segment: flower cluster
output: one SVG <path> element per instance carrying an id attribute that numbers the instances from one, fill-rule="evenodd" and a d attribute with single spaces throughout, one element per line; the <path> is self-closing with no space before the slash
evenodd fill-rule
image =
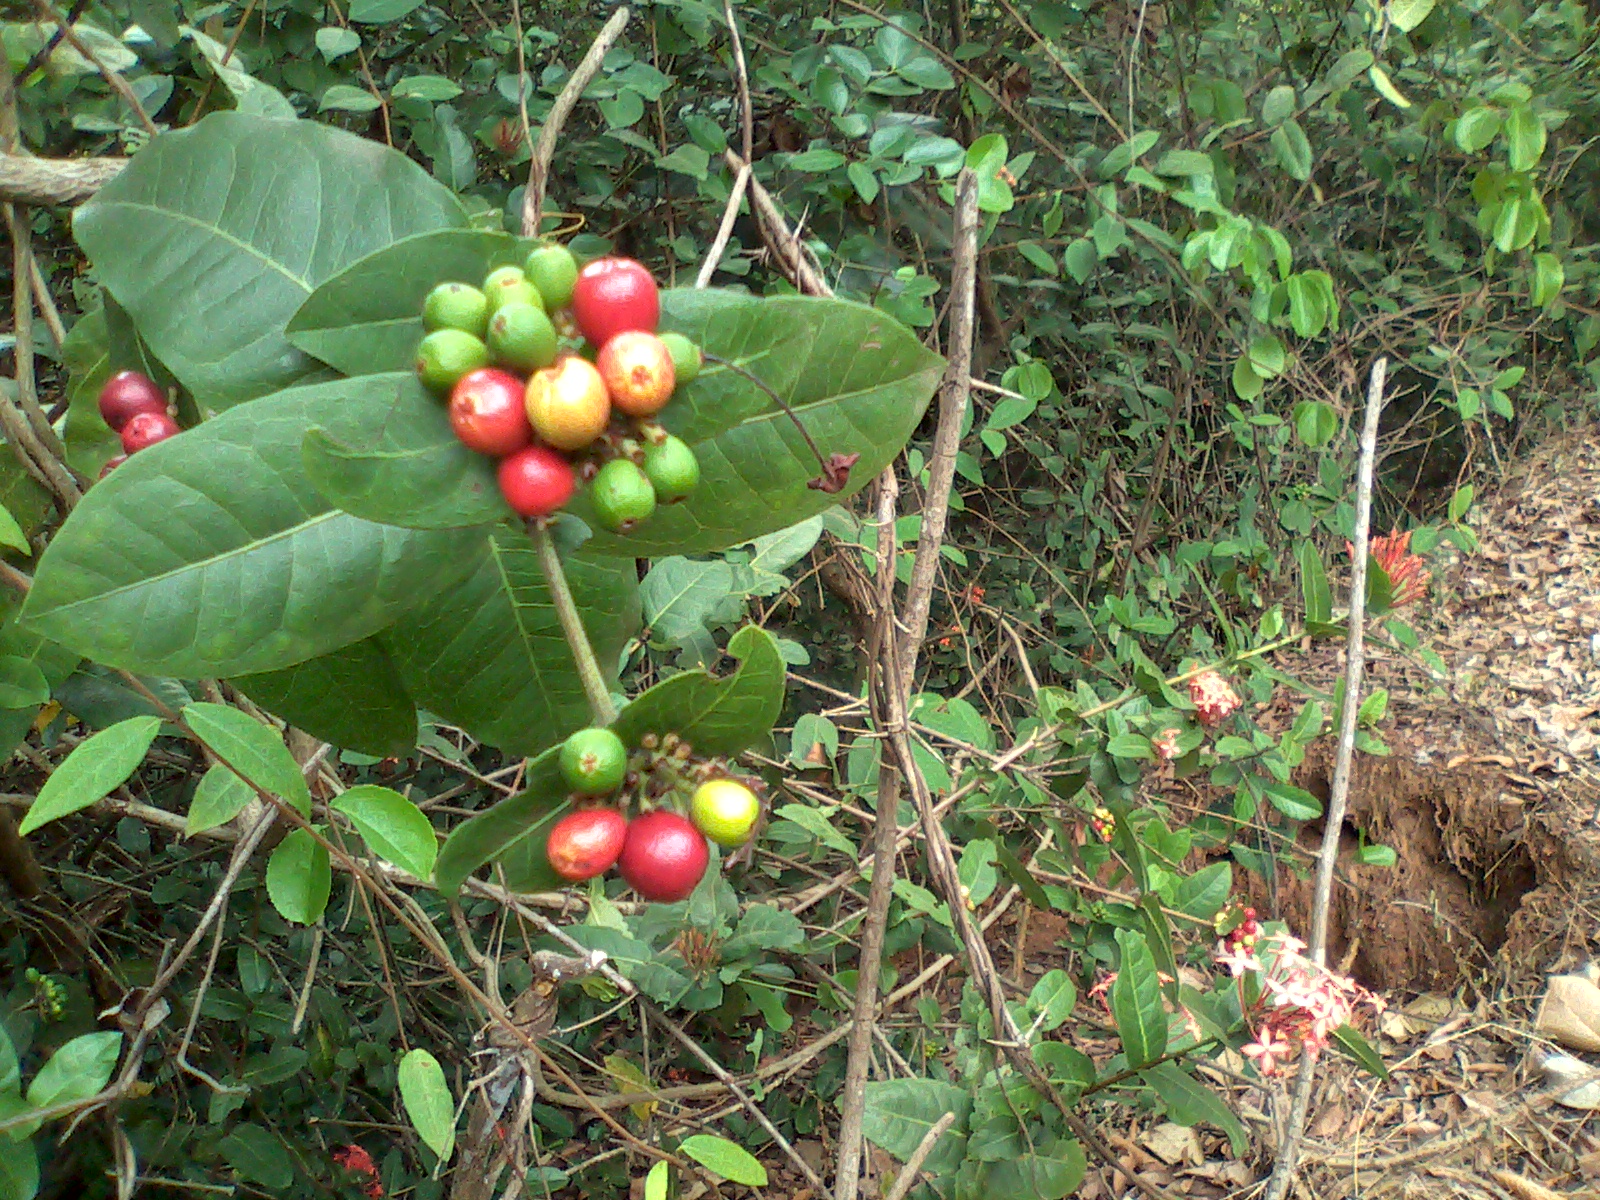
<path id="1" fill-rule="evenodd" d="M 1157 758 L 1163 761 L 1170 761 L 1179 757 L 1180 750 L 1178 743 L 1181 731 L 1177 728 L 1173 727 L 1164 729 L 1151 739 L 1152 749 Z"/>
<path id="2" fill-rule="evenodd" d="M 1208 669 L 1193 677 L 1188 683 L 1189 697 L 1196 707 L 1198 721 L 1207 728 L 1216 728 L 1239 708 L 1242 701 L 1231 685 L 1216 671 Z"/>
<path id="3" fill-rule="evenodd" d="M 1301 954 L 1306 944 L 1284 932 L 1264 933 L 1253 909 L 1245 908 L 1241 923 L 1218 942 L 1213 958 L 1239 980 L 1241 1006 L 1254 1038 L 1241 1049 L 1265 1077 L 1275 1074 L 1281 1064 L 1303 1053 L 1315 1059 L 1327 1044 L 1334 1031 L 1351 1022 L 1359 1006 L 1380 1012 L 1384 1002 L 1348 977 L 1337 974 Z"/>
<path id="4" fill-rule="evenodd" d="M 335 1150 L 332 1156 L 333 1160 L 337 1165 L 353 1175 L 362 1177 L 366 1182 L 360 1186 L 364 1194 L 374 1200 L 378 1200 L 386 1194 L 379 1178 L 379 1171 L 368 1151 L 355 1143 Z"/>
<path id="5" fill-rule="evenodd" d="M 1430 576 L 1421 557 L 1410 552 L 1411 531 L 1402 532 L 1394 531 L 1388 535 L 1374 538 L 1369 542 L 1369 553 L 1389 578 L 1392 587 L 1390 607 L 1398 608 L 1422 598 L 1427 594 Z M 1355 548 L 1347 541 L 1346 546 L 1351 558 L 1355 557 Z"/>

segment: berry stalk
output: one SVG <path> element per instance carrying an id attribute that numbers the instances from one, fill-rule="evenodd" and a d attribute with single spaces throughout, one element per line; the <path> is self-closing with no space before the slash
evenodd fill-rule
<path id="1" fill-rule="evenodd" d="M 611 724 L 617 715 L 609 690 L 571 593 L 558 552 L 545 520 L 535 519 L 527 523 L 542 572 L 546 579 L 562 631 L 573 657 L 578 676 L 589 704 L 594 725 L 605 726 Z"/>

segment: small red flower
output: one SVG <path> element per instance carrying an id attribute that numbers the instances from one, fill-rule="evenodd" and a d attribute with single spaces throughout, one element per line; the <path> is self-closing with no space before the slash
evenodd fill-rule
<path id="1" fill-rule="evenodd" d="M 1173 760 L 1179 756 L 1179 744 L 1180 730 L 1176 728 L 1168 728 L 1163 730 L 1151 739 L 1153 750 L 1157 758 L 1166 761 Z"/>
<path id="2" fill-rule="evenodd" d="M 1391 607 L 1398 608 L 1422 598 L 1427 594 L 1430 576 L 1421 557 L 1410 552 L 1411 530 L 1403 533 L 1397 531 L 1371 539 L 1369 543 L 1369 553 L 1388 576 L 1392 586 Z M 1355 555 L 1354 547 L 1347 541 L 1347 551 L 1353 559 Z"/>
<path id="3" fill-rule="evenodd" d="M 1207 728 L 1213 728 L 1219 725 L 1241 706 L 1241 699 L 1228 682 L 1216 670 L 1206 670 L 1190 680 L 1188 685 L 1190 699 L 1195 705 L 1200 723 Z"/>
<path id="4" fill-rule="evenodd" d="M 374 1200 L 380 1200 L 385 1194 L 379 1178 L 378 1168 L 369 1153 L 360 1145 L 352 1144 L 335 1150 L 332 1157 L 335 1164 L 354 1175 L 365 1177 L 369 1181 L 361 1188 L 364 1194 Z"/>

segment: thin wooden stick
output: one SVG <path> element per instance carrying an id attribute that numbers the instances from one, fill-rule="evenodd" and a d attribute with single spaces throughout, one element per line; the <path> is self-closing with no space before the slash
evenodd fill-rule
<path id="1" fill-rule="evenodd" d="M 897 1177 L 885 1200 L 903 1200 L 916 1181 L 924 1163 L 931 1154 L 942 1136 L 955 1123 L 955 1113 L 946 1112 L 929 1128 Z"/>
<path id="2" fill-rule="evenodd" d="M 1351 778 L 1364 654 L 1364 628 L 1371 503 L 1379 420 L 1383 407 L 1387 360 L 1380 356 L 1373 365 L 1368 384 L 1358 472 L 1344 692 L 1334 771 L 1314 887 L 1311 924 L 1307 937 L 1310 955 L 1316 963 L 1325 965 L 1327 930 L 1333 880 Z M 1310 1055 L 1302 1056 L 1284 1137 L 1265 1194 L 1265 1200 L 1283 1200 L 1291 1185 L 1308 1115 L 1316 1063 Z"/>
<path id="3" fill-rule="evenodd" d="M 717 268 L 729 242 L 751 175 L 751 166 L 747 162 L 739 167 L 732 190 L 716 235 L 696 279 L 695 288 L 705 288 Z"/>
<path id="4" fill-rule="evenodd" d="M 557 97 L 543 126 L 532 157 L 528 182 L 523 199 L 521 228 L 523 237 L 536 237 L 539 232 L 551 161 L 562 129 L 581 96 L 598 71 L 605 55 L 620 36 L 630 16 L 630 10 L 622 5 L 609 19 Z"/>

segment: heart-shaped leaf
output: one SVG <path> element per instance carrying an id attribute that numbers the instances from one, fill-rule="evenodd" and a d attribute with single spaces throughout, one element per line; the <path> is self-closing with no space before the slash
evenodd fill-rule
<path id="1" fill-rule="evenodd" d="M 507 525 L 485 537 L 474 534 L 481 549 L 473 574 L 451 589 L 449 603 L 420 608 L 380 639 L 416 704 L 512 754 L 535 754 L 588 722 L 588 707 L 531 541 L 523 530 Z M 632 561 L 589 556 L 581 550 L 565 559 L 564 570 L 600 663 L 615 664 L 625 642 L 639 627 L 637 572 Z"/>
<path id="2" fill-rule="evenodd" d="M 393 403 L 394 379 L 382 376 L 295 388 L 235 409 L 136 455 L 86 495 L 45 552 L 22 615 L 34 631 L 106 664 L 146 673 L 194 678 L 275 671 L 360 641 L 451 584 L 473 565 L 479 543 L 454 531 L 415 532 L 366 522 L 329 507 L 303 476 L 300 444 L 307 425 L 342 426 L 368 412 L 377 420 Z"/>
<path id="3" fill-rule="evenodd" d="M 305 732 L 343 748 L 381 757 L 402 755 L 415 744 L 417 731 L 416 710 L 392 661 L 376 638 L 371 638 L 275 672 L 236 677 L 232 682 L 258 704 Z"/>
<path id="4" fill-rule="evenodd" d="M 466 225 L 465 213 L 450 192 L 404 155 L 361 137 L 313 122 L 274 120 L 236 113 L 215 113 L 188 129 L 163 134 L 137 155 L 125 170 L 77 211 L 73 228 L 101 280 L 132 316 L 140 334 L 206 410 L 219 410 L 292 384 L 320 367 L 286 340 L 284 326 L 317 287 L 369 253 L 418 232 Z"/>

